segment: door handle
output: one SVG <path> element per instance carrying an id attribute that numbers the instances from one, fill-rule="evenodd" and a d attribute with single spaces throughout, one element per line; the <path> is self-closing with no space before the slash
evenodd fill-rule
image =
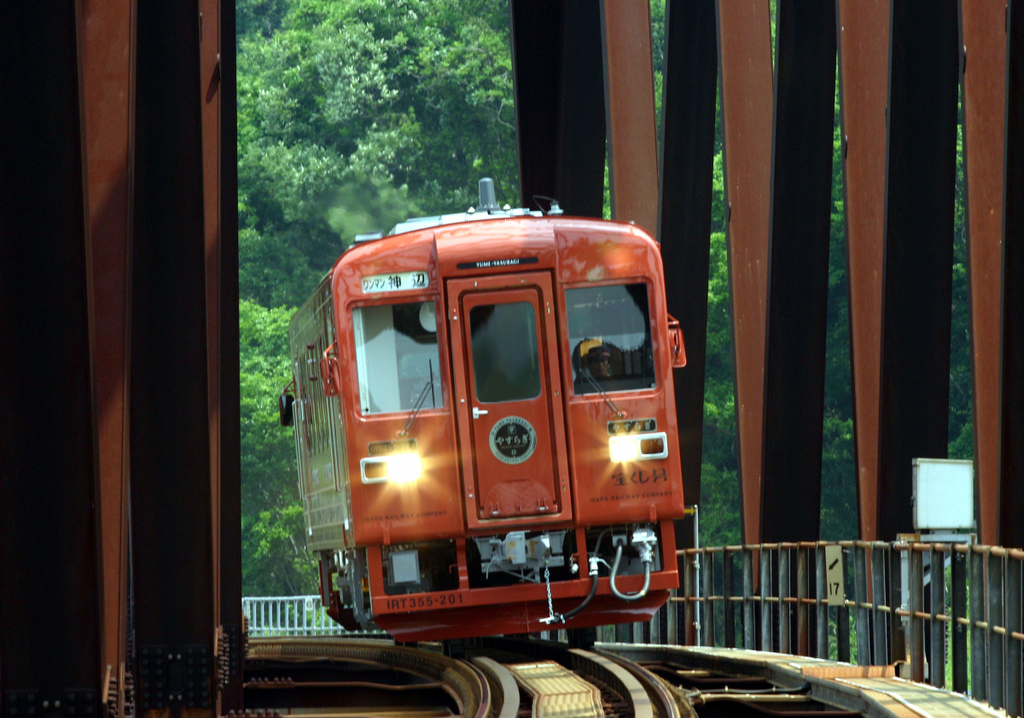
<path id="1" fill-rule="evenodd" d="M 472 412 L 474 419 L 478 419 L 483 415 L 489 414 L 488 410 L 482 410 L 477 407 L 473 407 Z"/>

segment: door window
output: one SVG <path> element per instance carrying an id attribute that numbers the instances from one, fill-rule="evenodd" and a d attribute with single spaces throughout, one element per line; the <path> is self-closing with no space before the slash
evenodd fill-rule
<path id="1" fill-rule="evenodd" d="M 541 387 L 535 309 L 529 301 L 503 304 L 479 305 L 471 308 L 469 316 L 475 388 L 478 401 L 486 403 L 526 400 L 539 397 Z"/>
<path id="2" fill-rule="evenodd" d="M 595 393 L 644 389 L 656 386 L 647 288 L 644 283 L 566 289 L 567 315 L 570 341 L 574 391 L 577 395 Z"/>
<path id="3" fill-rule="evenodd" d="M 443 407 L 443 394 L 440 383 L 440 369 L 434 301 L 359 307 L 352 312 L 361 410 L 364 414 L 406 411 L 419 407 L 425 409 Z"/>

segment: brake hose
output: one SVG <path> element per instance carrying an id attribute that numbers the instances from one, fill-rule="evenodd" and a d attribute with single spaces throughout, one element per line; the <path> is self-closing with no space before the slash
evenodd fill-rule
<path id="1" fill-rule="evenodd" d="M 598 571 L 596 558 L 591 557 L 590 562 L 590 566 L 591 586 L 588 594 L 580 604 L 566 613 L 558 615 L 559 622 L 564 623 L 570 618 L 576 615 L 584 609 L 594 597 L 596 593 L 598 585 Z"/>
<path id="2" fill-rule="evenodd" d="M 614 596 L 623 601 L 636 601 L 643 597 L 647 594 L 650 584 L 650 561 L 644 561 L 644 582 L 643 586 L 639 592 L 632 594 L 626 594 L 622 593 L 617 589 L 616 584 L 617 574 L 622 554 L 622 546 L 621 544 L 616 547 L 616 555 L 611 569 L 610 582 L 610 587 Z"/>

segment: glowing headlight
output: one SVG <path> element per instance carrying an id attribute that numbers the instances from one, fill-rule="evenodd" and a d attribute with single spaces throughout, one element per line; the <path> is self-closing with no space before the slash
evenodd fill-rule
<path id="1" fill-rule="evenodd" d="M 636 459 L 639 453 L 639 447 L 637 442 L 632 437 L 626 436 L 621 437 L 613 437 L 609 439 L 609 450 L 611 461 L 617 463 L 622 463 Z"/>
<path id="2" fill-rule="evenodd" d="M 363 484 L 387 482 L 395 482 L 400 483 L 413 481 L 419 478 L 421 474 L 420 457 L 415 453 L 408 453 L 385 456 L 377 458 L 365 458 L 361 460 L 361 470 Z"/>
<path id="3" fill-rule="evenodd" d="M 655 459 L 663 459 L 668 457 L 667 435 L 663 432 L 654 433 L 634 434 L 609 437 L 609 452 L 610 460 L 614 463 L 623 463 L 636 460 Z"/>
<path id="4" fill-rule="evenodd" d="M 411 453 L 407 454 L 396 455 L 388 457 L 389 477 L 389 481 L 404 482 L 414 481 L 419 478 L 421 473 L 421 466 L 418 454 Z"/>

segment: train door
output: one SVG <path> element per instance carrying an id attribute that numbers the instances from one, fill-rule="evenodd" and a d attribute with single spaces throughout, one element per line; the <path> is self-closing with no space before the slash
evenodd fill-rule
<path id="1" fill-rule="evenodd" d="M 554 301 L 551 279 L 543 272 L 449 281 L 447 286 L 460 433 L 460 440 L 468 523 L 472 529 L 496 520 L 532 516 L 539 523 L 570 518 L 571 506 Z"/>

